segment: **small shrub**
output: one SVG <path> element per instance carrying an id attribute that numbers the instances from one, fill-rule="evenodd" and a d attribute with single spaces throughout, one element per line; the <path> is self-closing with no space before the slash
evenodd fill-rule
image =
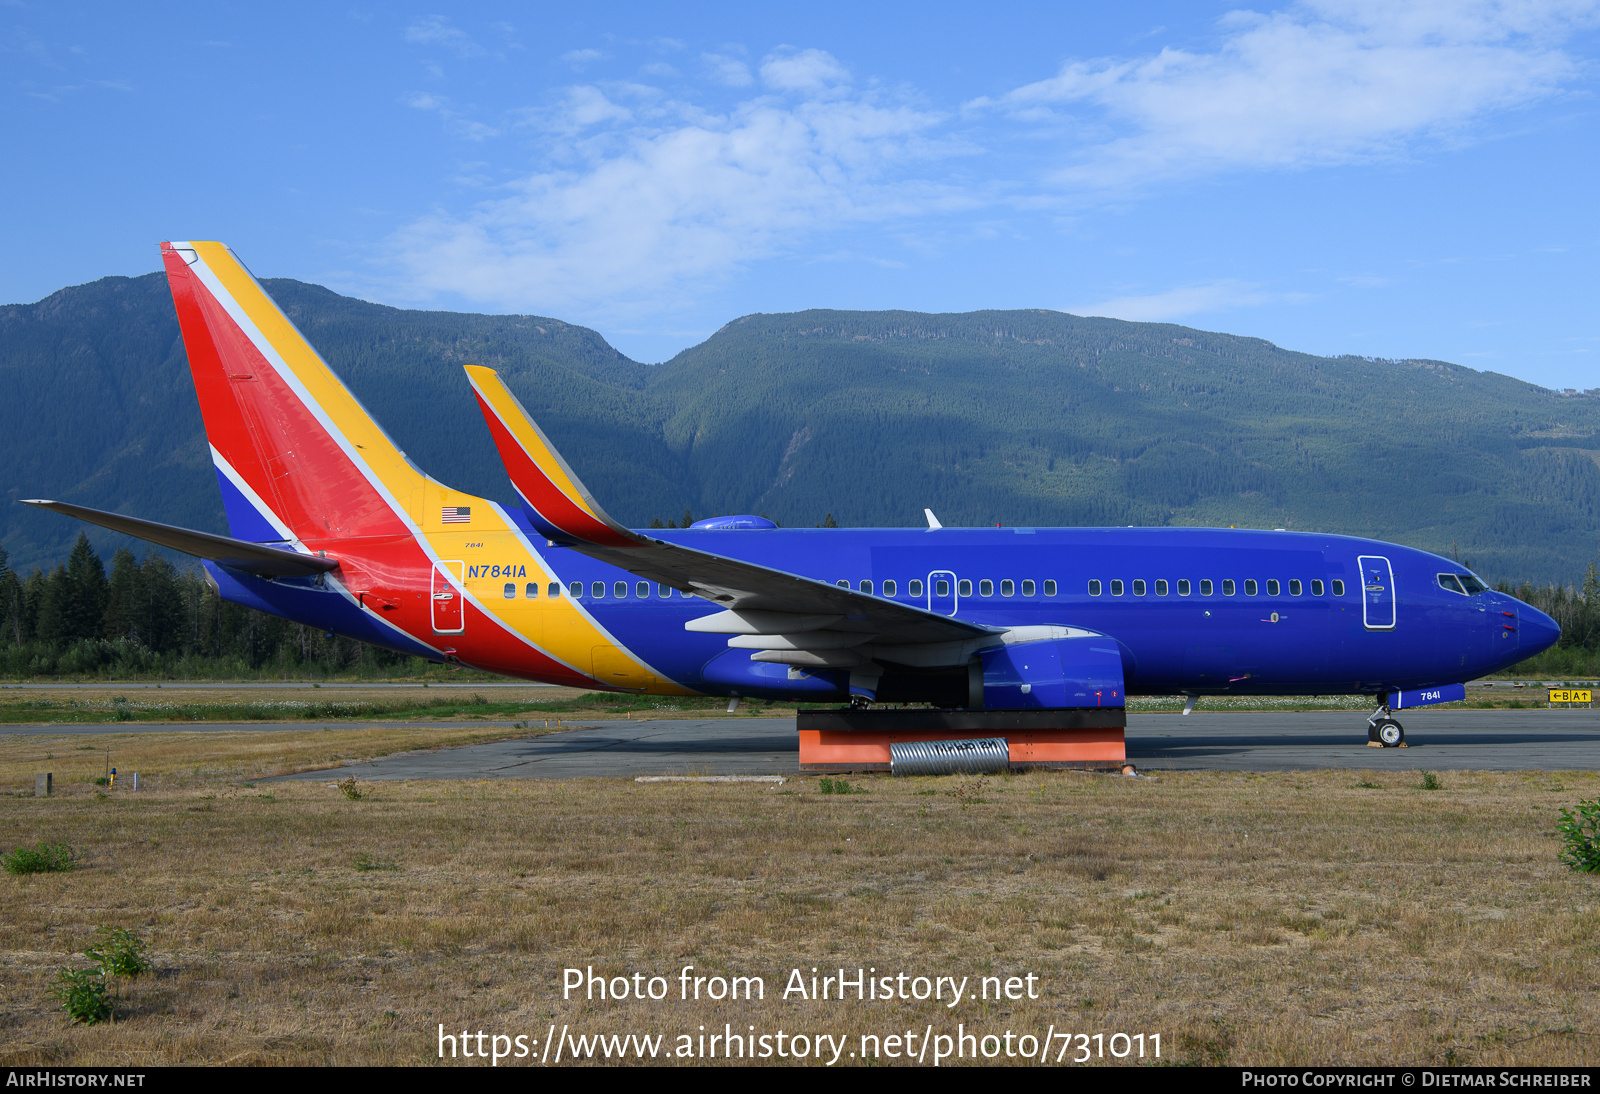
<path id="1" fill-rule="evenodd" d="M 1575 812 L 1563 809 L 1557 828 L 1563 842 L 1560 860 L 1576 872 L 1600 873 L 1600 798 L 1588 801 L 1580 801 Z"/>
<path id="2" fill-rule="evenodd" d="M 135 978 L 152 967 L 147 955 L 147 944 L 125 928 L 113 928 L 102 926 L 97 931 L 98 943 L 83 951 L 85 955 L 99 964 L 103 975 L 108 977 Z"/>
<path id="3" fill-rule="evenodd" d="M 350 776 L 338 783 L 338 788 L 347 800 L 359 800 L 363 797 L 361 791 L 357 788 L 354 776 Z"/>
<path id="4" fill-rule="evenodd" d="M 74 849 L 63 843 L 41 843 L 34 849 L 20 847 L 10 854 L 0 854 L 0 863 L 7 873 L 19 875 L 49 872 L 64 872 L 72 869 L 81 856 Z"/>
<path id="5" fill-rule="evenodd" d="M 986 780 L 980 775 L 977 779 L 959 782 L 951 791 L 952 795 L 963 808 L 983 802 L 982 793 L 986 786 Z"/>
<path id="6" fill-rule="evenodd" d="M 841 795 L 856 794 L 862 794 L 867 792 L 865 786 L 853 785 L 843 778 L 837 778 L 823 777 L 820 782 L 820 793 Z"/>
<path id="7" fill-rule="evenodd" d="M 1420 771 L 1421 781 L 1417 786 L 1418 789 L 1430 791 L 1442 789 L 1439 779 L 1435 773 L 1427 771 Z"/>
<path id="8" fill-rule="evenodd" d="M 110 781 L 108 777 L 101 776 L 93 778 L 92 782 L 94 786 L 104 787 L 108 786 Z"/>
<path id="9" fill-rule="evenodd" d="M 111 1020 L 113 1013 L 113 1005 L 104 979 L 98 970 L 76 970 L 64 968 L 59 972 L 56 984 L 51 988 L 51 995 L 59 1001 L 72 1022 L 89 1025 Z"/>

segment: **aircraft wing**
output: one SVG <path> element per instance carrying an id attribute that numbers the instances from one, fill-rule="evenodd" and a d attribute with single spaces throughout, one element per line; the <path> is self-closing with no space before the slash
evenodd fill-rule
<path id="1" fill-rule="evenodd" d="M 826 641 L 819 632 L 870 635 L 874 644 L 892 646 L 964 642 L 1003 630 L 972 624 L 819 580 L 669 542 L 622 527 L 605 513 L 494 370 L 480 366 L 465 366 L 512 484 L 523 498 L 536 529 L 551 540 L 648 580 L 702 596 L 729 611 L 691 622 L 690 629 L 735 635 L 816 635 L 814 639 L 796 638 L 801 649 Z"/>
<path id="2" fill-rule="evenodd" d="M 339 566 L 338 560 L 201 532 L 51 500 L 33 499 L 23 503 L 86 521 L 200 558 L 210 560 L 232 568 L 267 577 L 309 576 L 334 570 Z"/>

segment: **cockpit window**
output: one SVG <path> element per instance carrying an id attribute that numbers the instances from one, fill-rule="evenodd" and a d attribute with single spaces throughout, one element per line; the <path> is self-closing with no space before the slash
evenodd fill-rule
<path id="1" fill-rule="evenodd" d="M 1438 584 L 1443 588 L 1449 591 L 1463 595 L 1467 595 L 1456 575 L 1447 573 L 1442 573 L 1437 576 Z"/>
<path id="2" fill-rule="evenodd" d="M 1488 591 L 1488 586 L 1475 576 L 1469 573 L 1456 575 L 1465 589 L 1468 595 L 1475 595 Z"/>

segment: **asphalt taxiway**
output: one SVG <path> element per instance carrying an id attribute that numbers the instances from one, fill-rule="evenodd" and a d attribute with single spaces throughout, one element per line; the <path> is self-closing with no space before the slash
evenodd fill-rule
<path id="1" fill-rule="evenodd" d="M 1354 712 L 1135 714 L 1128 719 L 1127 754 L 1141 770 L 1287 771 L 1335 768 L 1385 770 L 1600 770 L 1600 709 L 1511 711 L 1453 710 L 1406 712 L 1407 748 L 1367 748 L 1364 716 Z M 703 720 L 610 721 L 537 737 L 399 755 L 337 769 L 360 779 L 452 779 L 612 777 L 652 774 L 798 774 L 797 734 L 790 718 Z M 308 772 L 290 779 L 325 779 L 327 772 Z"/>
<path id="2" fill-rule="evenodd" d="M 1404 712 L 1407 749 L 1367 748 L 1364 716 L 1356 711 L 1137 713 L 1128 717 L 1127 756 L 1142 770 L 1290 771 L 1335 768 L 1385 770 L 1600 770 L 1600 708 L 1509 710 L 1442 709 Z M 492 743 L 396 754 L 331 770 L 363 780 L 624 777 L 653 774 L 798 774 L 797 735 L 793 719 L 773 717 L 593 721 L 536 737 L 519 736 Z M 45 737 L 164 732 L 315 732 L 325 727 L 315 723 L 137 723 L 5 726 L 0 734 Z M 516 731 L 514 723 L 473 720 L 462 727 Z M 326 728 L 353 729 L 369 725 L 402 726 L 407 723 L 338 722 Z M 326 779 L 329 769 L 285 777 L 292 779 Z M 420 732 L 456 723 L 414 723 Z"/>

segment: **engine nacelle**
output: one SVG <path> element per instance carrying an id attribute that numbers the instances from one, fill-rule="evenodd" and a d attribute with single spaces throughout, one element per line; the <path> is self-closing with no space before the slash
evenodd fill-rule
<path id="1" fill-rule="evenodd" d="M 727 687 L 735 694 L 747 698 L 793 699 L 817 702 L 848 698 L 848 670 L 832 669 L 802 669 L 783 664 L 751 661 L 752 651 L 743 649 L 731 649 L 710 660 L 700 671 L 707 682 Z"/>
<path id="2" fill-rule="evenodd" d="M 1099 707 L 1123 707 L 1125 702 L 1122 656 L 1115 640 L 1102 635 L 1079 636 L 1014 643 L 980 650 L 975 668 L 981 671 L 981 708 L 988 709 Z M 979 696 L 972 695 L 972 706 L 977 707 Z M 978 684 L 978 671 L 974 671 L 972 684 Z"/>

